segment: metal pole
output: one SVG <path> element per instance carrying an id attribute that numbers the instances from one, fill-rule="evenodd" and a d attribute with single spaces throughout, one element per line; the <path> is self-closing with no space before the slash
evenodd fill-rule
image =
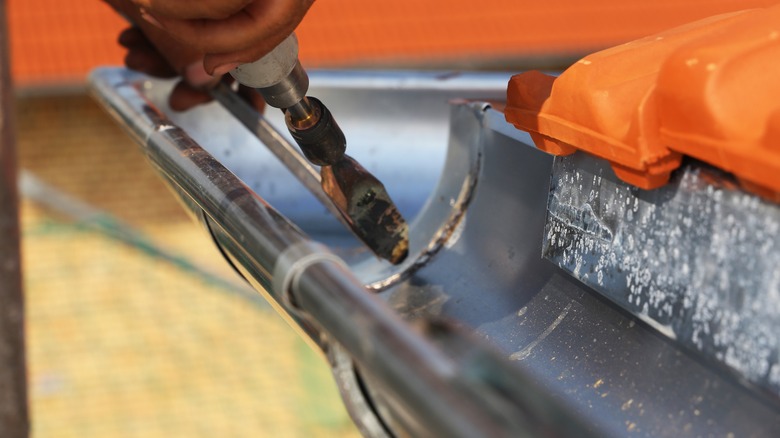
<path id="1" fill-rule="evenodd" d="M 13 97 L 10 74 L 6 12 L 6 1 L 0 0 L 0 429 L 3 437 L 14 438 L 25 438 L 29 436 L 29 425 L 25 359 L 24 324 L 24 315 L 20 252 L 20 235 L 16 172 L 15 130 L 13 108 Z"/>

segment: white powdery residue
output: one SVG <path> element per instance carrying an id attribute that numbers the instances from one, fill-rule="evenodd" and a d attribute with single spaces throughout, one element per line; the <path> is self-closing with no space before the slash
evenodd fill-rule
<path id="1" fill-rule="evenodd" d="M 775 314 L 780 314 L 780 269 L 776 269 L 771 275 L 768 280 L 766 293 L 767 295 L 767 302 L 770 307 L 769 311 Z"/>
<path id="2" fill-rule="evenodd" d="M 676 340 L 677 336 L 673 329 L 670 325 L 665 325 L 660 323 L 644 314 L 639 314 L 638 317 L 647 324 L 660 333 L 666 336 L 671 339 Z"/>
<path id="3" fill-rule="evenodd" d="M 667 301 L 668 302 L 664 302 L 664 303 L 661 307 L 662 316 L 669 318 L 673 316 L 673 307 L 671 303 Z"/>
<path id="4" fill-rule="evenodd" d="M 668 255 L 665 247 L 661 247 L 658 252 L 658 262 L 665 265 L 669 263 L 669 257 Z"/>
<path id="5" fill-rule="evenodd" d="M 768 378 L 770 384 L 780 389 L 780 364 L 775 363 L 771 367 Z"/>
<path id="6" fill-rule="evenodd" d="M 733 188 L 713 185 L 713 171 L 692 166 L 679 173 L 677 181 L 656 192 L 641 192 L 607 178 L 597 181 L 591 173 L 571 165 L 562 179 L 577 183 L 564 188 L 567 210 L 576 214 L 563 221 L 554 242 L 558 249 L 549 253 L 558 264 L 635 314 L 643 314 L 642 318 L 666 336 L 697 348 L 705 354 L 719 359 L 751 381 L 764 385 L 771 381 L 780 395 L 780 366 L 777 355 L 780 350 L 780 338 L 775 333 L 780 324 L 780 241 L 780 207 Z M 593 239 L 601 225 L 610 230 L 614 238 L 609 241 Z"/>
<path id="7" fill-rule="evenodd" d="M 733 345 L 727 347 L 724 358 L 724 362 L 729 366 L 738 371 L 749 380 L 755 381 L 766 375 L 770 367 L 770 365 L 766 359 L 755 354 L 750 354 L 754 351 L 748 348 L 747 350 L 740 349 Z"/>
<path id="8" fill-rule="evenodd" d="M 701 349 L 704 347 L 703 340 L 701 336 L 701 330 L 700 326 L 694 326 L 694 328 L 691 337 L 691 341 L 696 348 Z M 720 361 L 723 358 L 719 358 Z"/>

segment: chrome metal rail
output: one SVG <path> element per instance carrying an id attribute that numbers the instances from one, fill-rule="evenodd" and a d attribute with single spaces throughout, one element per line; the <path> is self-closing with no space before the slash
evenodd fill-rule
<path id="1" fill-rule="evenodd" d="M 475 74 L 322 72 L 312 74 L 312 91 L 329 104 L 347 134 L 351 152 L 381 179 L 411 222 L 409 260 L 395 268 L 362 251 L 330 214 L 221 106 L 214 104 L 186 114 L 163 113 L 167 86 L 121 69 L 102 69 L 92 73 L 91 86 L 96 98 L 134 137 L 159 172 L 177 192 L 240 273 L 329 356 L 347 407 L 366 436 L 412 435 L 417 436 L 667 436 L 698 435 L 771 436 L 780 426 L 778 405 L 661 336 L 540 256 L 553 159 L 530 146 L 530 140 L 504 122 L 503 115 L 484 102 L 501 99 L 508 75 Z M 270 114 L 268 126 L 284 126 Z"/>

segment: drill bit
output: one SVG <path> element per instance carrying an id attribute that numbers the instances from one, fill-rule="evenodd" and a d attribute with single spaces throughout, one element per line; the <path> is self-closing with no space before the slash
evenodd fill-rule
<path id="1" fill-rule="evenodd" d="M 395 264 L 401 263 L 408 255 L 408 225 L 387 193 L 382 183 L 352 158 L 345 155 L 346 139 L 327 108 L 318 100 L 305 95 L 308 89 L 308 76 L 299 62 L 297 39 L 293 33 L 269 53 L 257 61 L 239 66 L 229 73 L 241 84 L 258 90 L 268 105 L 281 109 L 285 113 L 288 129 L 308 160 L 321 167 L 321 187 L 331 202 L 330 211 L 334 207 L 353 233 L 377 255 Z M 212 96 L 217 100 L 253 133 L 259 136 L 261 141 L 272 140 L 282 148 L 268 147 L 280 158 L 299 178 L 303 177 L 305 186 L 310 187 L 316 175 L 310 174 L 311 168 L 304 169 L 286 152 L 265 121 L 258 122 L 257 115 L 232 94 L 224 83 L 211 90 Z M 131 22 L 140 17 L 111 3 L 119 13 Z M 323 196 L 315 194 L 321 201 Z"/>
<path id="2" fill-rule="evenodd" d="M 319 176 L 315 168 L 283 142 L 270 125 L 260 117 L 256 110 L 230 89 L 228 85 L 222 83 L 211 91 L 212 96 L 218 101 L 273 152 L 332 213 L 339 216 L 342 222 L 376 254 L 394 264 L 402 262 L 408 253 L 408 225 L 394 205 L 382 183 L 351 157 L 343 154 L 332 154 L 330 160 L 335 164 L 322 166 Z M 306 115 L 290 116 L 299 121 L 294 124 L 302 131 L 313 119 Z M 312 148 L 306 147 L 312 161 L 319 162 L 324 157 L 312 154 Z M 299 134 L 300 141 L 304 143 L 309 136 Z M 326 147 L 320 154 L 339 149 Z M 331 133 L 327 137 L 331 139 L 339 137 Z M 321 113 L 320 109 L 311 109 L 316 113 Z"/>
<path id="3" fill-rule="evenodd" d="M 346 154 L 332 166 L 325 166 L 321 168 L 322 188 L 334 202 L 344 217 L 355 230 L 360 230 L 360 238 L 379 256 L 395 264 L 402 262 L 408 254 L 408 226 L 385 189 L 384 185 L 355 160 Z"/>
<path id="4" fill-rule="evenodd" d="M 284 111 L 287 128 L 306 158 L 312 163 L 321 167 L 321 187 L 349 227 L 376 255 L 396 264 L 401 263 L 408 254 L 408 226 L 381 182 L 372 175 L 356 161 L 345 154 L 346 138 L 327 107 L 319 100 L 307 95 L 309 80 L 297 57 L 298 49 L 295 36 L 291 35 L 267 55 L 255 62 L 239 66 L 230 73 L 239 83 L 257 89 L 269 105 Z"/>
<path id="5" fill-rule="evenodd" d="M 408 254 L 408 225 L 393 202 L 382 183 L 354 159 L 345 154 L 346 146 L 345 136 L 327 108 L 317 98 L 305 97 L 294 107 L 285 109 L 285 119 L 289 130 L 308 160 L 321 167 L 321 185 L 323 190 L 333 202 L 341 215 L 356 235 L 377 255 L 395 264 L 401 263 Z"/>

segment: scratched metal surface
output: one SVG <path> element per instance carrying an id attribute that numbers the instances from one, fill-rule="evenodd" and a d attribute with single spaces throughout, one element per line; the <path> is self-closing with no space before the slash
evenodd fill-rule
<path id="1" fill-rule="evenodd" d="M 437 72 L 402 75 L 386 72 L 312 71 L 309 94 L 317 97 L 326 104 L 337 119 L 347 138 L 347 152 L 383 183 L 403 215 L 411 219 L 423 206 L 438 180 L 446 153 L 448 138 L 449 101 L 454 98 L 499 100 L 503 98 L 510 75 L 506 73 L 444 74 Z M 181 114 L 168 109 L 166 97 L 172 84 L 156 83 L 146 89 L 151 100 L 216 158 L 225 164 L 255 192 L 306 231 L 324 237 L 338 245 L 355 245 L 356 241 L 343 232 L 343 226 L 308 192 L 268 149 L 217 103 L 200 106 Z M 282 112 L 268 107 L 264 115 L 286 139 L 292 140 L 285 126 Z"/>
<path id="2" fill-rule="evenodd" d="M 555 159 L 543 250 L 544 256 L 628 310 L 653 324 L 665 335 L 702 353 L 705 357 L 726 365 L 740 376 L 776 395 L 780 395 L 780 336 L 780 206 L 738 189 L 724 173 L 693 161 L 675 174 L 670 184 L 655 191 L 641 191 L 617 180 L 607 165 L 583 154 Z"/>
<path id="3" fill-rule="evenodd" d="M 747 388 L 689 355 L 674 342 L 659 336 L 656 330 L 601 299 L 598 293 L 541 257 L 553 158 L 533 148 L 527 135 L 509 128 L 500 112 L 472 104 L 453 107 L 450 124 L 450 156 L 444 171 L 454 166 L 452 155 L 469 156 L 461 150 L 476 149 L 481 157 L 476 186 L 457 228 L 443 250 L 405 281 L 382 293 L 397 311 L 411 320 L 442 319 L 460 323 L 534 377 L 548 390 L 590 421 L 597 433 L 604 436 L 774 436 L 780 425 L 778 406 L 759 398 Z M 445 187 L 440 187 L 431 195 L 434 200 Z"/>
<path id="4" fill-rule="evenodd" d="M 775 436 L 780 427 L 780 408 L 734 378 L 691 355 L 675 341 L 659 336 L 657 330 L 602 298 L 600 294 L 541 256 L 553 158 L 532 147 L 530 138 L 506 124 L 501 113 L 482 103 L 456 102 L 448 109 L 447 101 L 458 95 L 474 97 L 501 91 L 500 77 L 475 75 L 449 76 L 333 72 L 312 76 L 313 89 L 322 96 L 352 136 L 357 157 L 382 179 L 393 196 L 407 197 L 417 249 L 402 272 L 384 269 L 363 259 L 350 260 L 353 272 L 368 284 L 382 284 L 380 296 L 400 315 L 417 325 L 440 320 L 456 325 L 498 352 L 576 414 L 585 418 L 596 436 Z M 328 213 L 284 175 L 280 165 L 263 155 L 247 133 L 212 106 L 178 117 L 176 122 L 187 128 L 207 149 L 244 182 L 297 223 L 313 225 L 306 230 L 316 239 L 328 239 L 339 227 L 317 226 Z M 496 383 L 507 396 L 524 391 L 505 381 Z M 403 411 L 404 401 L 396 399 L 390 407 Z M 164 101 L 164 92 L 147 91 Z M 426 332 L 432 343 L 445 343 Z"/>

